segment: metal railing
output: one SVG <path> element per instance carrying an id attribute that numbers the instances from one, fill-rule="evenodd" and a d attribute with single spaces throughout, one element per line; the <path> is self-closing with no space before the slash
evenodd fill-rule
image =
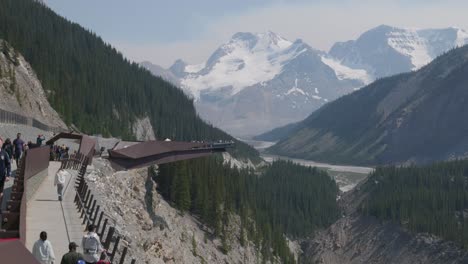
<path id="1" fill-rule="evenodd" d="M 124 245 L 125 246 L 119 248 L 121 241 L 124 241 L 122 237 L 117 234 L 117 230 L 115 226 L 116 222 L 112 217 L 104 212 L 98 204 L 85 179 L 86 169 L 92 159 L 92 155 L 85 155 L 78 153 L 65 160 L 62 160 L 61 168 L 64 169 L 77 170 L 78 174 L 75 183 L 76 196 L 74 201 L 80 214 L 80 218 L 84 219 L 82 223 L 87 225 L 92 224 L 96 226 L 96 232 L 102 240 L 103 247 L 108 250 L 106 253 L 112 264 L 120 255 L 120 260 L 114 263 L 124 264 L 128 254 L 128 247 Z M 130 264 L 135 264 L 136 260 L 132 258 Z M 110 223 L 111 219 L 114 223 L 113 227 Z M 112 251 L 109 250 L 112 246 Z"/>
<path id="2" fill-rule="evenodd" d="M 20 114 L 1 109 L 0 110 L 0 123 L 15 124 L 31 126 L 42 130 L 57 133 L 64 130 L 63 128 L 50 126 L 45 124 L 34 118 L 25 116 Z"/>

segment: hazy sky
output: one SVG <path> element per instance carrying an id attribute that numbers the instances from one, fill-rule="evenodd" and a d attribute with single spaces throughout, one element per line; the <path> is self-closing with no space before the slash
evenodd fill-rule
<path id="1" fill-rule="evenodd" d="M 181 58 L 190 63 L 199 63 L 204 61 L 218 46 L 227 41 L 235 33 L 241 31 L 256 32 L 273 31 L 290 40 L 300 38 L 313 47 L 327 51 L 334 42 L 354 39 L 364 31 L 382 24 L 402 27 L 433 28 L 453 26 L 468 29 L 468 1 L 464 0 L 300 0 L 86 0 L 44 0 L 48 5 L 59 14 L 93 31 L 120 50 L 130 59 L 137 61 L 147 60 L 165 67 L 170 66 L 176 59 Z"/>

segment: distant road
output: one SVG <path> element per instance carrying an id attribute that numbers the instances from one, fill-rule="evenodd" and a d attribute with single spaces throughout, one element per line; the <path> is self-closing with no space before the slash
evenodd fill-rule
<path id="1" fill-rule="evenodd" d="M 368 167 L 364 167 L 344 165 L 334 165 L 325 163 L 321 163 L 308 160 L 298 159 L 291 158 L 287 157 L 272 155 L 265 154 L 261 154 L 261 157 L 266 160 L 264 161 L 271 162 L 278 159 L 287 160 L 289 160 L 302 165 L 305 166 L 317 167 L 330 169 L 331 171 L 344 172 L 351 172 L 356 173 L 367 174 L 373 171 L 374 169 L 375 168 Z"/>
<path id="2" fill-rule="evenodd" d="M 275 142 L 261 141 L 249 140 L 239 139 L 252 146 L 261 152 L 261 156 L 266 162 L 271 162 L 277 159 L 288 160 L 292 161 L 299 164 L 306 166 L 318 167 L 323 168 L 327 168 L 330 170 L 338 172 L 349 172 L 365 174 L 372 172 L 375 169 L 370 167 L 366 167 L 343 165 L 336 165 L 324 163 L 317 162 L 309 160 L 291 158 L 282 156 L 272 155 L 262 153 L 262 151 L 271 146 L 275 144 Z"/>

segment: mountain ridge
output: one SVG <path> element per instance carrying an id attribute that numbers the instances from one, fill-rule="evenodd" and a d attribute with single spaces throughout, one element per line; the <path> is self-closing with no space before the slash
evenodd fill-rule
<path id="1" fill-rule="evenodd" d="M 382 25 L 363 33 L 359 38 L 345 42 L 338 42 L 327 52 L 314 49 L 302 40 L 290 41 L 270 31 L 263 33 L 240 32 L 233 35 L 230 40 L 218 47 L 205 62 L 198 64 L 188 64 L 178 59 L 166 72 L 152 71 L 157 76 L 175 75 L 178 80 L 171 82 L 182 88 L 194 100 L 196 108 L 203 119 L 240 137 L 257 135 L 278 127 L 300 121 L 325 104 L 362 87 L 379 78 L 419 69 L 440 54 L 458 45 L 468 43 L 468 32 L 457 28 L 429 29 L 420 29 L 399 28 Z"/>
<path id="2" fill-rule="evenodd" d="M 462 131 L 466 129 L 462 121 L 467 110 L 463 102 L 468 96 L 463 88 L 467 81 L 464 73 L 468 70 L 468 45 L 453 50 L 439 57 L 416 72 L 402 74 L 381 79 L 353 93 L 328 104 L 312 114 L 298 125 L 288 137 L 269 149 L 273 153 L 283 155 L 329 162 L 340 162 L 354 164 L 423 163 L 466 156 L 468 148 L 468 140 Z"/>

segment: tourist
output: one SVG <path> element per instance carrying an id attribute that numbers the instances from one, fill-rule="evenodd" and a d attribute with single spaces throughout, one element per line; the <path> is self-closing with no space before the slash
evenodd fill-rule
<path id="1" fill-rule="evenodd" d="M 8 137 L 3 144 L 1 148 L 8 154 L 9 160 L 7 166 L 7 177 L 11 177 L 12 176 L 11 165 L 11 161 L 13 158 L 13 146 L 10 139 Z"/>
<path id="2" fill-rule="evenodd" d="M 21 159 L 24 149 L 25 142 L 21 139 L 21 133 L 19 133 L 18 132 L 17 137 L 13 142 L 14 150 L 14 159 L 16 160 L 16 164 L 18 168 L 19 166 L 19 160 Z"/>
<path id="3" fill-rule="evenodd" d="M 47 239 L 47 233 L 43 230 L 40 234 L 40 239 L 36 241 L 33 247 L 33 251 L 32 252 L 34 257 L 42 264 L 53 264 L 55 260 L 55 257 L 52 245 Z"/>
<path id="4" fill-rule="evenodd" d="M 69 252 L 64 255 L 63 256 L 60 264 L 76 264 L 81 260 L 83 261 L 84 259 L 82 254 L 77 252 L 76 251 L 78 246 L 75 242 L 71 242 L 70 244 L 69 242 Z"/>
<path id="5" fill-rule="evenodd" d="M 8 138 L 2 143 L 4 144 L 0 147 L 3 149 L 8 153 L 10 158 L 13 159 L 13 155 L 14 149 L 13 144 L 11 142 L 10 138 Z"/>
<path id="6" fill-rule="evenodd" d="M 100 259 L 101 254 L 106 251 L 101 244 L 99 236 L 95 233 L 97 227 L 91 224 L 87 227 L 88 233 L 83 237 L 82 242 L 82 244 L 84 260 L 89 264 L 93 263 L 97 263 Z"/>
<path id="7" fill-rule="evenodd" d="M 57 187 L 58 199 L 60 201 L 62 201 L 64 186 L 66 182 L 66 178 L 67 174 L 69 174 L 66 170 L 62 169 L 59 169 L 57 173 L 55 175 L 54 185 Z"/>
<path id="8" fill-rule="evenodd" d="M 1 206 L 3 199 L 3 193 L 5 181 L 7 180 L 7 168 L 10 161 L 8 154 L 2 149 L 0 149 L 0 214 L 1 212 Z"/>
<path id="9" fill-rule="evenodd" d="M 39 134 L 36 140 L 36 146 L 39 147 L 40 147 L 45 139 L 45 136 L 40 134 L 40 136 Z"/>

